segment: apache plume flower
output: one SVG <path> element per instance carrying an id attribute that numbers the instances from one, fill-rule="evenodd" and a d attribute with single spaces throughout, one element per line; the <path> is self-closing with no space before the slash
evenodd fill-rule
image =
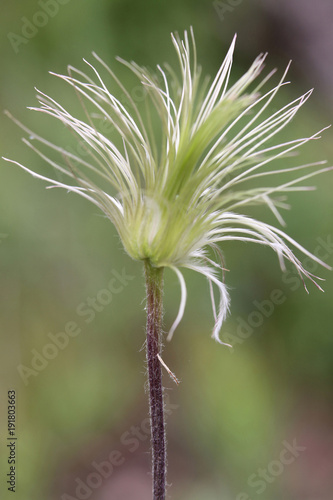
<path id="1" fill-rule="evenodd" d="M 283 271 L 286 259 L 294 265 L 298 273 L 314 282 L 316 277 L 305 269 L 293 252 L 293 247 L 327 268 L 327 265 L 278 228 L 244 214 L 246 206 L 264 204 L 274 213 L 279 223 L 285 225 L 278 209 L 288 208 L 284 196 L 291 191 L 305 191 L 313 188 L 298 184 L 330 168 L 319 168 L 325 161 L 286 168 L 278 168 L 278 162 L 307 142 L 318 138 L 321 131 L 309 137 L 277 143 L 271 141 L 294 117 L 311 95 L 310 91 L 267 116 L 267 111 L 278 91 L 285 85 L 288 66 L 278 84 L 269 90 L 260 93 L 274 72 L 265 77 L 257 86 L 253 85 L 263 69 L 266 55 L 260 55 L 242 77 L 234 85 L 229 84 L 235 43 L 234 39 L 226 56 L 212 83 L 202 78 L 197 61 L 193 30 L 186 32 L 182 41 L 178 34 L 172 36 L 180 67 L 180 76 L 168 65 L 158 66 L 156 74 L 139 65 L 118 59 L 137 76 L 146 93 L 146 108 L 142 112 L 111 69 L 93 52 L 94 58 L 126 97 L 126 105 L 113 95 L 95 67 L 88 62 L 90 76 L 72 67 L 68 67 L 68 75 L 56 75 L 74 88 L 85 113 L 85 120 L 77 118 L 49 96 L 39 91 L 37 95 L 40 107 L 32 109 L 56 118 L 78 137 L 85 154 L 80 156 L 58 146 L 29 130 L 14 119 L 31 137 L 23 141 L 57 171 L 69 178 L 69 184 L 47 177 L 13 161 L 36 177 L 80 195 L 98 206 L 115 226 L 127 253 L 135 260 L 147 260 L 155 267 L 168 267 L 177 274 L 181 288 L 181 301 L 178 315 L 169 333 L 169 339 L 182 318 L 186 301 L 186 286 L 180 268 L 189 268 L 206 276 L 210 286 L 215 323 L 212 336 L 220 342 L 219 331 L 229 309 L 229 296 L 224 280 L 218 276 L 223 267 L 222 254 L 217 245 L 230 239 L 270 246 L 277 255 Z M 281 173 L 291 173 L 291 179 L 282 184 L 271 182 L 256 187 L 253 181 L 277 179 Z M 101 124 L 110 123 L 114 129 L 114 139 L 101 132 Z M 218 309 L 215 305 L 213 285 L 217 286 L 220 296 Z M 48 148 L 60 157 L 57 161 L 49 157 L 43 148 Z M 208 257 L 210 248 L 214 250 L 217 260 Z"/>

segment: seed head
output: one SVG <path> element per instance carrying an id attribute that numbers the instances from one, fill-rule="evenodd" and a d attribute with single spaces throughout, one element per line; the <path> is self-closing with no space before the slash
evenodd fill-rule
<path id="1" fill-rule="evenodd" d="M 285 225 L 279 210 L 288 208 L 285 197 L 289 192 L 315 189 L 302 182 L 330 169 L 319 162 L 280 168 L 279 162 L 308 142 L 319 138 L 321 130 L 311 136 L 280 143 L 274 140 L 280 131 L 287 126 L 311 95 L 312 90 L 269 114 L 270 107 L 277 93 L 285 85 L 289 64 L 277 85 L 264 91 L 274 71 L 255 84 L 264 67 L 266 54 L 260 54 L 243 76 L 233 84 L 229 83 L 235 44 L 235 37 L 219 70 L 211 83 L 201 77 L 201 69 L 197 63 L 195 40 L 192 28 L 189 35 L 185 30 L 183 41 L 177 34 L 171 36 L 178 58 L 180 73 L 166 64 L 153 72 L 132 62 L 117 59 L 136 75 L 145 95 L 145 109 L 141 109 L 108 65 L 93 53 L 100 70 L 85 60 L 90 74 L 69 66 L 67 75 L 54 75 L 74 88 L 84 113 L 84 119 L 77 117 L 52 98 L 37 89 L 38 106 L 30 109 L 49 115 L 67 127 L 79 141 L 83 154 L 75 154 L 33 132 L 13 118 L 30 137 L 23 141 L 58 172 L 67 178 L 67 182 L 35 172 L 15 161 L 9 160 L 38 178 L 47 181 L 51 187 L 57 186 L 80 195 L 98 206 L 115 226 L 126 251 L 133 259 L 150 261 L 153 266 L 170 268 L 177 274 L 181 287 L 181 301 L 178 315 L 169 333 L 169 340 L 182 317 L 186 301 L 186 285 L 180 268 L 188 268 L 203 274 L 209 280 L 215 323 L 212 336 L 220 342 L 219 331 L 229 309 L 229 295 L 223 278 L 219 275 L 224 269 L 221 247 L 225 241 L 236 240 L 270 246 L 277 254 L 281 268 L 285 271 L 285 261 L 291 261 L 301 277 L 308 278 L 318 286 L 315 276 L 306 270 L 291 248 L 296 249 L 327 268 L 326 264 L 313 255 L 280 229 L 246 215 L 246 206 L 263 204 L 272 211 L 280 225 Z M 109 80 L 116 84 L 125 97 L 125 104 L 109 91 Z M 213 285 L 217 287 L 220 296 L 218 309 L 215 305 Z M 290 174 L 290 180 L 279 183 L 280 174 Z M 105 123 L 113 127 L 113 133 L 105 134 Z M 105 73 L 108 80 L 102 79 L 101 70 Z M 52 150 L 51 158 L 46 150 Z M 210 255 L 213 249 L 216 259 Z"/>

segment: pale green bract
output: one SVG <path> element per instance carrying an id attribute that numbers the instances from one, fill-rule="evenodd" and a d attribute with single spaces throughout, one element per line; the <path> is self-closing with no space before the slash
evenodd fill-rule
<path id="1" fill-rule="evenodd" d="M 181 287 L 181 301 L 178 315 L 169 333 L 169 340 L 182 317 L 186 301 L 186 286 L 180 268 L 189 268 L 206 276 L 209 282 L 215 321 L 213 337 L 220 342 L 219 333 L 229 308 L 229 295 L 223 279 L 218 276 L 223 270 L 222 256 L 217 244 L 230 240 L 253 242 L 271 247 L 276 253 L 283 271 L 285 259 L 290 261 L 301 275 L 314 282 L 315 276 L 305 269 L 290 247 L 294 247 L 323 266 L 328 266 L 279 229 L 242 214 L 247 205 L 264 204 L 274 213 L 279 223 L 284 224 L 278 209 L 288 208 L 284 198 L 287 192 L 309 190 L 313 187 L 296 186 L 301 182 L 330 168 L 317 168 L 326 162 L 320 162 L 287 168 L 269 167 L 310 140 L 319 138 L 320 131 L 312 136 L 275 144 L 270 142 L 291 120 L 311 95 L 310 91 L 264 118 L 276 94 L 286 83 L 287 68 L 278 84 L 266 92 L 260 92 L 274 72 L 270 74 L 256 86 L 252 85 L 263 69 L 265 55 L 260 55 L 245 74 L 233 85 L 229 85 L 235 42 L 235 38 L 213 82 L 201 79 L 197 63 L 194 36 L 191 28 L 190 37 L 186 31 L 182 41 L 178 34 L 172 36 L 180 67 L 180 76 L 169 65 L 157 66 L 156 74 L 136 64 L 117 59 L 137 76 L 146 94 L 146 110 L 141 111 L 131 96 L 113 72 L 97 55 L 93 54 L 101 68 L 126 97 L 126 105 L 112 95 L 97 69 L 87 62 L 91 77 L 72 67 L 68 67 L 68 75 L 55 75 L 74 87 L 85 112 L 85 121 L 77 118 L 50 97 L 38 91 L 39 108 L 30 108 L 49 115 L 59 120 L 76 135 L 84 149 L 85 155 L 77 155 L 37 135 L 15 120 L 31 137 L 25 143 L 59 172 L 73 180 L 68 184 L 39 174 L 15 162 L 36 177 L 80 195 L 97 205 L 114 224 L 128 254 L 135 260 L 149 259 L 154 266 L 171 268 L 178 276 Z M 282 184 L 271 182 L 255 187 L 253 180 L 278 179 L 280 173 L 291 173 L 292 179 Z M 100 130 L 101 121 L 113 124 L 115 134 L 108 136 Z M 48 157 L 36 144 L 49 148 L 59 155 L 58 161 Z M 215 306 L 213 284 L 217 287 L 220 295 L 219 306 Z M 209 248 L 214 250 L 217 262 L 208 257 Z"/>

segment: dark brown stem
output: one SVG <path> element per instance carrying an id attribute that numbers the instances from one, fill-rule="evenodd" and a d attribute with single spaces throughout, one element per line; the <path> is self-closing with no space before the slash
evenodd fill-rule
<path id="1" fill-rule="evenodd" d="M 145 272 L 147 296 L 147 340 L 146 349 L 148 369 L 150 414 L 151 426 L 152 463 L 153 479 L 153 500 L 165 500 L 166 480 L 166 455 L 165 432 L 162 377 L 161 366 L 158 356 L 161 352 L 162 297 L 163 293 L 163 268 L 157 268 L 152 266 L 147 259 L 145 262 Z"/>

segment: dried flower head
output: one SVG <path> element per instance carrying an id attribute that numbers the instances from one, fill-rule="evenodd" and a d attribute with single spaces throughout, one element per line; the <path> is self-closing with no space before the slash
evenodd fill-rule
<path id="1" fill-rule="evenodd" d="M 313 189 L 299 183 L 330 169 L 320 162 L 279 169 L 278 162 L 307 142 L 319 138 L 321 131 L 311 136 L 278 143 L 270 141 L 289 123 L 311 95 L 310 91 L 267 116 L 267 111 L 278 91 L 285 85 L 288 66 L 278 84 L 269 90 L 263 91 L 273 72 L 254 85 L 264 66 L 265 55 L 260 55 L 242 77 L 234 85 L 229 85 L 235 42 L 235 38 L 213 81 L 201 78 L 201 70 L 197 63 L 195 42 L 192 30 L 181 40 L 178 34 L 171 36 L 179 61 L 180 75 L 167 65 L 153 73 L 133 62 L 120 61 L 137 76 L 146 93 L 146 110 L 141 112 L 129 93 L 109 67 L 94 53 L 94 58 L 126 97 L 127 103 L 123 103 L 110 92 L 99 71 L 88 62 L 90 76 L 72 67 L 68 67 L 68 75 L 56 75 L 74 88 L 85 113 L 84 121 L 73 115 L 52 98 L 37 90 L 39 107 L 30 109 L 47 114 L 58 120 L 74 133 L 83 146 L 85 155 L 76 155 L 65 148 L 58 146 L 29 130 L 14 119 L 31 136 L 23 141 L 57 171 L 70 179 L 68 183 L 39 174 L 14 161 L 34 176 L 82 196 L 100 208 L 115 226 L 127 253 L 135 260 L 148 259 L 153 266 L 171 268 L 178 276 L 181 287 L 181 301 L 178 315 L 169 333 L 169 339 L 182 318 L 186 301 L 186 286 L 180 268 L 189 268 L 206 276 L 209 282 L 215 319 L 213 337 L 220 342 L 219 331 L 229 309 L 229 298 L 224 279 L 218 276 L 224 265 L 218 245 L 230 239 L 270 246 L 276 253 L 283 270 L 285 259 L 294 265 L 298 273 L 314 282 L 316 277 L 305 269 L 291 248 L 295 248 L 323 266 L 329 267 L 280 229 L 244 214 L 245 206 L 264 204 L 274 213 L 279 223 L 285 225 L 279 211 L 287 207 L 285 197 L 288 192 Z M 111 123 L 115 132 L 109 136 L 102 132 L 101 123 Z M 217 287 L 220 295 L 219 306 L 215 307 L 213 284 Z M 279 185 L 280 173 L 291 173 L 290 180 Z M 50 158 L 43 148 L 48 148 L 60 156 L 58 161 Z M 264 187 L 255 185 L 255 179 L 270 181 Z M 208 249 L 215 250 L 216 261 L 209 257 Z"/>

